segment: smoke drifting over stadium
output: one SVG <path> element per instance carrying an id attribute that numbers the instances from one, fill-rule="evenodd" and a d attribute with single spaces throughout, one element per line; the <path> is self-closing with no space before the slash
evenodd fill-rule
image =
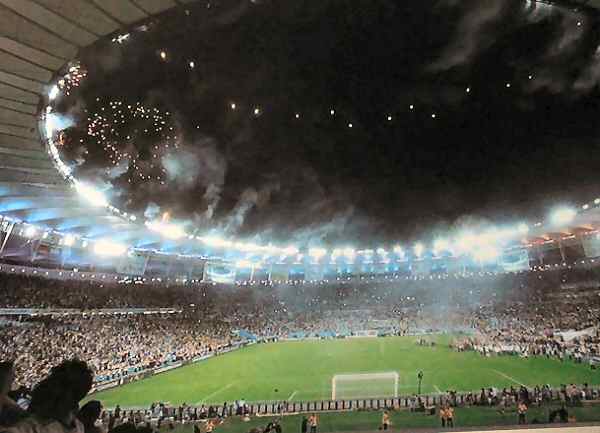
<path id="1" fill-rule="evenodd" d="M 588 200 L 595 192 L 586 180 L 595 174 L 599 148 L 595 121 L 600 73 L 598 24 L 585 16 L 535 3 L 503 0 L 393 2 L 376 0 L 345 2 L 324 0 L 284 2 L 264 1 L 239 4 L 195 5 L 173 11 L 129 34 L 82 51 L 81 64 L 88 74 L 82 86 L 60 101 L 60 110 L 77 124 L 65 133 L 60 151 L 77 178 L 90 179 L 103 187 L 112 204 L 129 212 L 153 218 L 165 216 L 184 225 L 188 231 L 304 244 L 333 243 L 366 243 L 418 237 L 487 221 L 517 221 L 546 211 L 550 203 Z"/>

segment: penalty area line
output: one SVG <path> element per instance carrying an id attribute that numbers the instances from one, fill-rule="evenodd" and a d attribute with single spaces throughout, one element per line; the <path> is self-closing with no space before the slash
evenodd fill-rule
<path id="1" fill-rule="evenodd" d="M 205 403 L 211 398 L 232 387 L 235 383 L 236 382 L 232 382 L 220 389 L 208 395 L 201 400 L 195 403 L 197 405 Z"/>
<path id="2" fill-rule="evenodd" d="M 298 392 L 296 389 L 288 398 L 287 400 L 288 402 L 292 400 Z"/>
<path id="3" fill-rule="evenodd" d="M 439 394 L 443 394 L 439 387 L 436 385 L 434 385 L 434 387 L 437 393 Z"/>
<path id="4" fill-rule="evenodd" d="M 526 385 L 520 382 L 513 377 L 510 376 L 500 371 L 493 369 L 492 370 L 492 371 L 505 378 L 511 381 L 516 384 L 526 387 Z"/>

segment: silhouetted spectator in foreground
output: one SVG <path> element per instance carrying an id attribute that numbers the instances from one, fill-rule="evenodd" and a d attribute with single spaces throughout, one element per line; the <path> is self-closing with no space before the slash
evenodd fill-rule
<path id="1" fill-rule="evenodd" d="M 104 429 L 98 426 L 96 426 L 96 422 L 100 417 L 102 410 L 102 406 L 100 402 L 94 400 L 87 403 L 78 411 L 77 417 L 83 425 L 85 433 L 104 433 Z"/>
<path id="2" fill-rule="evenodd" d="M 7 361 L 9 362 L 0 362 L 0 426 L 9 426 L 17 422 L 25 413 L 14 400 L 9 397 L 9 395 L 15 375 L 15 370 L 13 362 Z"/>
<path id="3" fill-rule="evenodd" d="M 20 421 L 13 426 L 1 431 L 9 433 L 84 433 L 84 426 L 77 418 L 79 401 L 85 397 L 91 388 L 93 376 L 91 371 L 84 362 L 76 360 L 67 361 L 52 369 L 49 376 L 40 382 L 32 392 L 32 399 L 29 409 L 29 416 Z"/>

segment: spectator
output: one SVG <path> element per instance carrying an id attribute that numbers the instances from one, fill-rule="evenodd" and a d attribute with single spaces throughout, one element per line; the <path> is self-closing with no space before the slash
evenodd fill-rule
<path id="1" fill-rule="evenodd" d="M 52 369 L 50 375 L 36 386 L 33 392 L 31 404 L 29 409 L 30 415 L 5 431 L 9 433 L 84 433 L 83 424 L 77 419 L 78 403 L 90 391 L 92 383 L 92 374 L 86 364 L 80 361 L 74 360 L 65 362 Z"/>
<path id="2" fill-rule="evenodd" d="M 441 406 L 439 410 L 439 414 L 441 423 L 441 425 L 444 429 L 446 427 L 447 417 L 446 408 L 445 406 Z"/>
<path id="3" fill-rule="evenodd" d="M 316 414 L 314 412 L 309 418 L 310 433 L 317 433 L 318 427 L 318 418 Z"/>
<path id="4" fill-rule="evenodd" d="M 448 405 L 446 409 L 446 423 L 447 427 L 452 428 L 454 427 L 454 409 L 452 406 Z"/>
<path id="5" fill-rule="evenodd" d="M 528 409 L 528 408 L 524 401 L 520 401 L 518 405 L 517 411 L 518 413 L 518 423 L 519 425 L 526 424 L 526 417 Z"/>
<path id="6" fill-rule="evenodd" d="M 308 418 L 305 416 L 303 416 L 301 426 L 301 433 L 307 433 L 308 431 Z"/>
<path id="7" fill-rule="evenodd" d="M 382 415 L 382 422 L 381 426 L 383 430 L 388 430 L 389 426 L 390 428 L 391 422 L 390 417 L 388 411 L 384 411 Z"/>
<path id="8" fill-rule="evenodd" d="M 102 410 L 102 406 L 100 402 L 94 400 L 87 403 L 78 411 L 77 417 L 83 425 L 85 433 L 105 433 L 103 429 L 95 424 L 100 417 Z"/>
<path id="9" fill-rule="evenodd" d="M 24 410 L 19 407 L 17 403 L 9 395 L 15 376 L 15 371 L 13 362 L 8 361 L 6 362 L 0 362 L 0 426 L 8 426 L 13 424 L 24 414 Z"/>

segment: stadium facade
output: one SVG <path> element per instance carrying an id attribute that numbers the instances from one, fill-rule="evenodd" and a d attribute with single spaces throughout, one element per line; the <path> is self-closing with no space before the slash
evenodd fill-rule
<path id="1" fill-rule="evenodd" d="M 19 264 L 64 268 L 102 269 L 122 274 L 142 276 L 148 273 L 219 282 L 246 280 L 316 280 L 384 275 L 424 276 L 482 271 L 516 271 L 588 262 L 600 256 L 600 199 L 582 206 L 578 212 L 556 225 L 550 221 L 533 224 L 525 231 L 499 231 L 498 251 L 483 251 L 477 256 L 410 246 L 402 248 L 390 245 L 382 249 L 297 251 L 292 247 L 255 246 L 219 239 L 190 236 L 167 226 L 155 231 L 135 217 L 114 208 L 92 189 L 76 182 L 61 165 L 53 145 L 58 126 L 49 124 L 52 112 L 52 101 L 60 91 L 56 82 L 74 72 L 72 62 L 82 50 L 100 40 L 125 37 L 148 21 L 171 9 L 191 7 L 203 3 L 189 0 L 0 0 L 0 256 L 3 260 Z M 600 0 L 557 1 L 543 4 L 597 14 L 600 9 Z M 217 6 L 225 14 L 251 0 L 223 0 Z M 543 3 L 526 0 L 526 6 L 534 8 Z"/>

